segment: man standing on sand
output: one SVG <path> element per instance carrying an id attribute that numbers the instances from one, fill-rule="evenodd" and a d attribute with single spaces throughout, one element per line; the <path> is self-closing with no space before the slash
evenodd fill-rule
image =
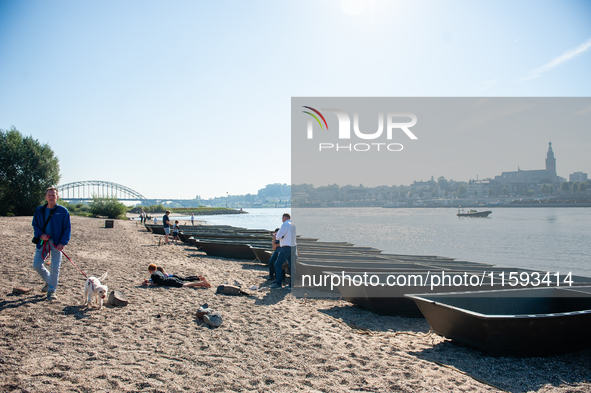
<path id="1" fill-rule="evenodd" d="M 194 227 L 194 215 L 192 212 L 191 217 L 191 222 Z"/>
<path id="2" fill-rule="evenodd" d="M 295 262 L 296 238 L 296 229 L 294 224 L 292 226 L 290 214 L 284 213 L 282 217 L 283 223 L 278 232 L 276 233 L 275 238 L 279 240 L 280 244 L 279 252 L 275 264 L 276 283 L 270 286 L 273 288 L 282 288 L 283 272 L 282 266 L 284 262 L 288 261 L 288 262 L 292 268 L 292 261 Z M 293 267 L 290 274 L 293 285 L 294 274 Z"/>
<path id="3" fill-rule="evenodd" d="M 39 240 L 36 246 L 36 252 L 34 258 L 33 267 L 45 282 L 42 292 L 47 292 L 47 299 L 52 300 L 58 299 L 55 293 L 58 284 L 63 247 L 69 243 L 71 232 L 70 212 L 65 208 L 57 204 L 58 196 L 58 192 L 57 188 L 51 187 L 46 190 L 45 198 L 47 202 L 46 204 L 37 208 L 34 214 L 32 223 L 35 238 Z M 43 263 L 45 258 L 51 252 L 51 272 L 49 272 Z"/>
<path id="4" fill-rule="evenodd" d="M 164 244 L 169 244 L 169 240 L 170 228 L 171 224 L 169 220 L 169 216 L 171 213 L 172 212 L 168 210 L 165 213 L 164 217 L 163 215 L 163 226 L 165 234 L 165 240 Z"/>
<path id="5" fill-rule="evenodd" d="M 279 230 L 277 227 L 272 235 L 272 249 L 273 253 L 269 261 L 269 281 L 275 281 L 276 277 L 275 272 L 275 263 L 277 259 L 280 250 L 279 243 L 280 243 L 278 239 L 276 239 L 276 235 Z"/>

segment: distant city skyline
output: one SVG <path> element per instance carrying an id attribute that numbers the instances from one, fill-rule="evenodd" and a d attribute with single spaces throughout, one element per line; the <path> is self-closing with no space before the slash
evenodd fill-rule
<path id="1" fill-rule="evenodd" d="M 548 135 L 552 135 L 553 162 L 551 179 L 557 175 L 565 178 L 577 171 L 587 172 L 590 167 L 588 150 L 591 146 L 591 111 L 585 112 L 591 105 L 591 98 L 549 98 L 531 97 L 483 98 L 461 97 L 387 98 L 299 97 L 292 100 L 292 180 L 294 184 L 308 183 L 316 186 L 329 184 L 348 185 L 361 184 L 372 187 L 382 185 L 407 185 L 413 182 L 442 176 L 459 181 L 490 178 L 519 170 L 519 178 L 543 169 L 548 158 Z M 412 118 L 412 139 L 397 127 L 384 133 L 385 121 L 380 114 L 401 112 L 407 120 Z M 327 123 L 325 131 L 300 109 L 304 106 L 323 109 Z M 391 151 L 384 146 L 391 144 L 398 147 Z M 389 125 L 401 120 L 389 121 Z"/>
<path id="2" fill-rule="evenodd" d="M 267 184 L 282 183 L 291 184 L 290 99 L 296 97 L 591 97 L 591 3 L 587 1 L 500 1 L 370 0 L 200 2 L 183 0 L 168 2 L 113 1 L 61 2 L 0 0 L 0 129 L 15 128 L 49 145 L 60 159 L 61 184 L 87 180 L 103 180 L 125 185 L 148 197 L 184 199 L 253 193 Z M 586 135 L 575 137 L 558 124 L 550 133 L 527 129 L 502 143 L 469 133 L 470 128 L 456 130 L 445 138 L 419 136 L 420 143 L 436 139 L 449 156 L 432 151 L 433 161 L 428 168 L 420 161 L 420 149 L 406 150 L 406 157 L 417 161 L 411 166 L 388 166 L 389 184 L 406 184 L 433 176 L 460 179 L 492 177 L 504 171 L 539 168 L 547 142 L 554 142 L 558 174 L 564 177 L 575 171 L 591 172 L 591 142 Z M 467 150 L 476 141 L 482 148 L 480 155 Z M 467 148 L 454 153 L 455 146 Z M 579 111 L 591 114 L 591 107 Z"/>

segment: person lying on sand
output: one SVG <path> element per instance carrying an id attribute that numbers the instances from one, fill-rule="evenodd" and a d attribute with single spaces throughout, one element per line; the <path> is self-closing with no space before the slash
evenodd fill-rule
<path id="1" fill-rule="evenodd" d="M 163 267 L 159 266 L 157 266 L 156 270 L 161 272 L 166 277 L 172 277 L 177 278 L 182 281 L 206 281 L 204 277 L 199 275 L 195 276 L 186 276 L 186 277 L 176 274 L 170 274 L 166 273 Z"/>
<path id="2" fill-rule="evenodd" d="M 157 266 L 155 264 L 149 264 L 148 269 L 151 275 L 151 279 L 145 279 L 142 284 L 143 285 L 163 286 L 176 287 L 199 287 L 210 288 L 211 286 L 205 279 L 197 282 L 185 282 L 175 277 L 169 277 L 165 276 L 162 272 L 157 270 Z"/>

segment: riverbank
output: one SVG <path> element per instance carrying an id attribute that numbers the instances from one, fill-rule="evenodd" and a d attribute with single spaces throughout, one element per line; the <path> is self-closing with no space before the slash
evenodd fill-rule
<path id="1" fill-rule="evenodd" d="M 82 296 L 85 279 L 69 261 L 63 260 L 57 302 L 49 303 L 39 291 L 43 283 L 31 266 L 33 254 L 31 217 L 0 217 L 0 247 L 3 251 L 0 280 L 0 391 L 58 392 L 81 391 L 96 392 L 271 391 L 275 392 L 308 391 L 499 392 L 493 385 L 514 392 L 588 392 L 591 388 L 591 351 L 540 359 L 491 358 L 473 350 L 456 346 L 436 335 L 427 335 L 430 325 L 423 319 L 378 316 L 342 301 L 294 299 L 286 290 L 270 290 L 265 287 L 265 267 L 259 264 L 210 257 L 184 245 L 158 247 L 159 236 L 149 233 L 135 221 L 116 221 L 113 229 L 104 229 L 104 220 L 72 216 L 73 237 L 65 251 L 85 274 L 99 276 L 108 270 L 109 276 L 104 284 L 127 295 L 130 304 L 121 308 L 105 307 L 101 310 L 84 308 Z M 139 283 L 148 276 L 146 266 L 151 263 L 164 266 L 167 271 L 186 275 L 203 274 L 212 285 L 212 289 L 142 287 Z M 236 297 L 215 294 L 216 285 L 237 280 L 246 288 L 255 285 L 264 287 L 248 296 Z M 203 302 L 223 314 L 224 322 L 218 329 L 211 329 L 194 317 L 197 309 Z M 33 288 L 34 292 L 23 295 L 12 295 L 14 286 Z"/>

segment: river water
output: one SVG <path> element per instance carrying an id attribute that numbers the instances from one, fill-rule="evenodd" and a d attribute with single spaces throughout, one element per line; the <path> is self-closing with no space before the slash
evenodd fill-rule
<path id="1" fill-rule="evenodd" d="M 446 256 L 468 261 L 490 263 L 499 266 L 527 268 L 556 271 L 591 277 L 591 208 L 493 208 L 489 218 L 460 218 L 456 216 L 457 210 L 450 208 L 338 208 L 292 209 L 293 220 L 299 235 L 318 238 L 325 241 L 348 241 L 360 246 L 371 246 L 383 249 L 386 253 Z M 280 226 L 282 213 L 290 209 L 249 209 L 247 215 L 215 216 L 203 216 L 195 217 L 208 223 L 231 225 L 252 228 L 273 229 Z"/>

